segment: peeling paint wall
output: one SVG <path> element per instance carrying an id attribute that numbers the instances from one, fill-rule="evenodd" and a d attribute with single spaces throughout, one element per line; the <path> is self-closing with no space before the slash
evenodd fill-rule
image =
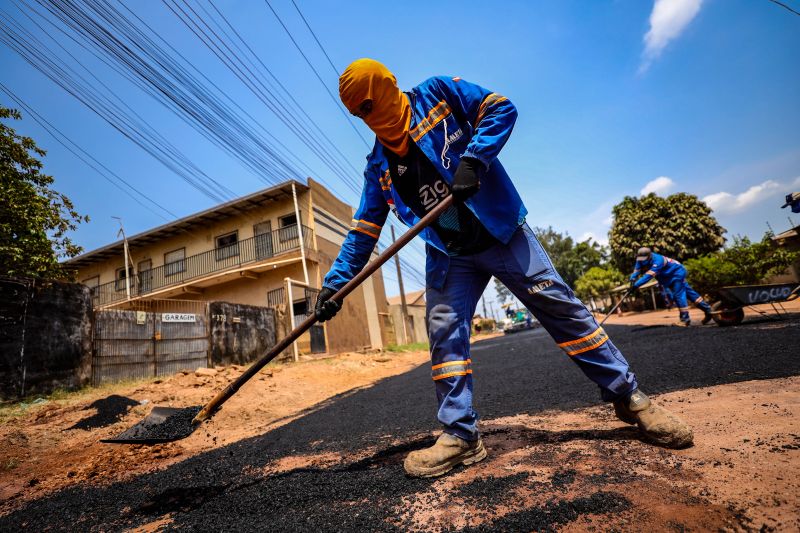
<path id="1" fill-rule="evenodd" d="M 0 399 L 14 398 L 37 393 L 47 393 L 59 387 L 71 389 L 86 385 L 91 379 L 91 356 L 92 306 L 88 287 L 75 283 L 49 282 L 1 277 L 0 282 Z"/>
<path id="2" fill-rule="evenodd" d="M 211 340 L 211 358 L 213 366 L 236 364 L 242 365 L 250 363 L 261 357 L 277 342 L 275 309 L 224 302 L 210 302 Z"/>

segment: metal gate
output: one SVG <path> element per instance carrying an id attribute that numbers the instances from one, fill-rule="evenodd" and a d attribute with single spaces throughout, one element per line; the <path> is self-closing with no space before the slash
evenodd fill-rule
<path id="1" fill-rule="evenodd" d="M 92 381 L 94 385 L 110 382 L 168 375 L 184 369 L 192 371 L 209 365 L 209 330 L 208 307 L 206 302 L 182 300 L 154 300 L 134 303 L 132 310 L 101 310 L 95 312 L 92 370 Z"/>

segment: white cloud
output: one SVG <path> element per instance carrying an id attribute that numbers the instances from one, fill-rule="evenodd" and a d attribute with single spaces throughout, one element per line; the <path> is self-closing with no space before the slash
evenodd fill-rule
<path id="1" fill-rule="evenodd" d="M 675 183 L 671 178 L 664 176 L 660 176 L 647 183 L 641 190 L 639 195 L 646 195 L 650 193 L 662 194 L 666 193 L 674 187 Z"/>
<path id="2" fill-rule="evenodd" d="M 597 237 L 594 232 L 588 231 L 582 234 L 577 240 L 577 242 L 583 242 L 590 239 L 602 245 L 608 245 L 608 236 L 605 234 L 600 237 Z"/>
<path id="3" fill-rule="evenodd" d="M 652 62 L 658 58 L 668 43 L 677 38 L 697 15 L 701 7 L 703 0 L 655 0 L 653 8 L 649 18 L 650 28 L 643 38 L 645 45 L 642 57 L 642 62 L 639 70 L 640 74 L 647 70 Z"/>
<path id="4" fill-rule="evenodd" d="M 709 195 L 703 198 L 703 201 L 707 203 L 711 209 L 718 213 L 734 213 L 743 211 L 755 204 L 775 194 L 785 186 L 773 180 L 768 180 L 756 185 L 752 186 L 745 191 L 736 195 L 726 192 L 720 192 Z M 800 181 L 800 178 L 794 182 Z"/>

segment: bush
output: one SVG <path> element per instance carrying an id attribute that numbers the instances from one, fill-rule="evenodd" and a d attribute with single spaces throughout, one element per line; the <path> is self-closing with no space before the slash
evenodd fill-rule
<path id="1" fill-rule="evenodd" d="M 706 294 L 722 286 L 755 284 L 763 282 L 765 278 L 782 272 L 800 257 L 800 252 L 792 252 L 777 246 L 771 241 L 771 234 L 767 233 L 760 242 L 753 243 L 746 237 L 735 237 L 733 245 L 717 253 L 686 261 L 687 280 L 700 294 Z"/>
<path id="2" fill-rule="evenodd" d="M 575 282 L 575 291 L 582 300 L 586 301 L 592 298 L 599 298 L 603 297 L 609 293 L 611 289 L 625 282 L 625 276 L 611 265 L 606 267 L 592 267 Z"/>

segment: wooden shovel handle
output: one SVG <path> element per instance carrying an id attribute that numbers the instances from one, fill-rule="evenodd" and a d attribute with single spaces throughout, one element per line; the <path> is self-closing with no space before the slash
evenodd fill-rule
<path id="1" fill-rule="evenodd" d="M 213 399 L 206 404 L 193 420 L 193 424 L 198 424 L 212 416 L 221 406 L 225 402 L 266 365 L 317 322 L 314 312 L 280 341 L 267 353 L 250 366 L 242 375 L 217 394 Z M 407 231 L 396 241 L 388 247 L 373 261 L 368 264 L 331 298 L 334 300 L 341 301 L 417 235 L 441 215 L 453 202 L 453 195 L 448 195 L 444 200 L 423 217 L 420 221 Z"/>

